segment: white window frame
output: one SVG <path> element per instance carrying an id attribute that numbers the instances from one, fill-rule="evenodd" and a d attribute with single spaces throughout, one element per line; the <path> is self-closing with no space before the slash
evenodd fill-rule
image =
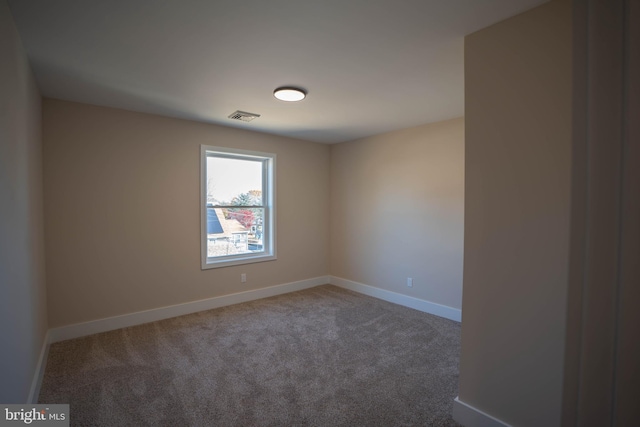
<path id="1" fill-rule="evenodd" d="M 276 154 L 206 145 L 201 145 L 201 172 L 201 187 L 200 191 L 201 207 L 201 266 L 202 270 L 253 263 L 276 260 L 276 208 L 275 204 L 276 182 Z M 218 157 L 245 160 L 259 160 L 263 162 L 262 191 L 264 207 L 263 232 L 263 252 L 238 254 L 214 257 L 208 257 L 207 212 L 207 158 L 211 155 Z"/>

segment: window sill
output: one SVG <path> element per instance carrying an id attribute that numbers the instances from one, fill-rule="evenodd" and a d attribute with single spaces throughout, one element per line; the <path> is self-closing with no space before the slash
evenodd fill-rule
<path id="1" fill-rule="evenodd" d="M 201 268 L 203 270 L 232 266 L 255 263 L 271 261 L 277 260 L 276 255 L 251 255 L 249 256 L 236 256 L 228 258 L 221 257 L 217 259 L 213 259 L 209 258 L 203 260 Z"/>

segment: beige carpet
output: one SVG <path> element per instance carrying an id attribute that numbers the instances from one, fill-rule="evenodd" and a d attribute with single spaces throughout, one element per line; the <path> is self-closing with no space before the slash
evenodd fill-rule
<path id="1" fill-rule="evenodd" d="M 457 394 L 460 327 L 458 323 L 331 286 L 325 285 L 302 291 L 58 343 L 51 345 L 39 403 L 70 403 L 71 425 L 122 426 L 457 426 L 451 418 L 453 400 Z"/>

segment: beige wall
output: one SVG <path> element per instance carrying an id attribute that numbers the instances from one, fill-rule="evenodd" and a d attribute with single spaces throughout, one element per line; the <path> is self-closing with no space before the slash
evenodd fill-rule
<path id="1" fill-rule="evenodd" d="M 465 39 L 465 125 L 466 132 L 465 175 L 465 231 L 462 347 L 459 400 L 510 424 L 521 426 L 556 426 L 560 424 L 568 267 L 571 153 L 571 8 L 569 0 L 552 2 L 472 34 Z"/>
<path id="2" fill-rule="evenodd" d="M 26 403 L 47 328 L 42 213 L 41 100 L 6 1 L 0 0 L 0 335 L 2 342 L 0 353 L 0 403 Z"/>
<path id="3" fill-rule="evenodd" d="M 456 119 L 388 133 L 331 146 L 331 271 L 332 275 L 459 309 L 461 305 L 464 199 L 464 119 Z M 414 278 L 413 289 L 406 286 L 406 277 Z"/>
<path id="4" fill-rule="evenodd" d="M 329 146 L 218 126 L 55 100 L 45 99 L 43 106 L 46 246 L 49 314 L 50 326 L 54 327 L 271 286 L 328 274 Z M 277 153 L 277 261 L 206 270 L 200 268 L 199 156 L 200 144 L 222 146 Z M 247 273 L 247 284 L 240 283 L 240 273 Z"/>

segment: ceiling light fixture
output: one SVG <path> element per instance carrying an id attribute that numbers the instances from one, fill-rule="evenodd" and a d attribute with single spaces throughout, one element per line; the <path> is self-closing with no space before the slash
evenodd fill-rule
<path id="1" fill-rule="evenodd" d="M 306 92 L 301 89 L 293 87 L 280 87 L 275 90 L 273 94 L 277 99 L 290 102 L 303 100 L 306 96 Z"/>

